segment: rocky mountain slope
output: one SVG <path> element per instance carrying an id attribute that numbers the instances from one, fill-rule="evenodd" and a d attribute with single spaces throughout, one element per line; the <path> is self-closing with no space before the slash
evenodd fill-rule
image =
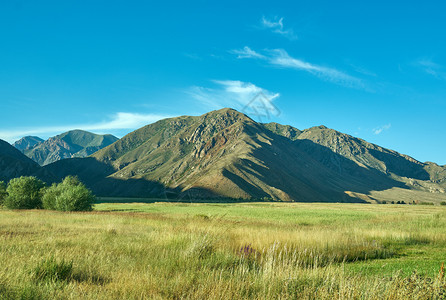
<path id="1" fill-rule="evenodd" d="M 47 140 L 39 143 L 30 148 L 24 150 L 24 154 L 42 166 L 49 164 L 62 159 L 76 157 L 86 157 L 118 140 L 119 139 L 111 135 L 99 135 L 85 131 L 79 130 L 73 130 L 50 138 Z"/>
<path id="2" fill-rule="evenodd" d="M 223 109 L 195 117 L 185 116 L 162 120 L 134 131 L 113 144 L 95 153 L 91 157 L 58 161 L 44 168 L 59 176 L 77 175 L 99 195 L 109 196 L 160 197 L 196 197 L 262 198 L 286 201 L 373 201 L 381 201 L 372 195 L 372 191 L 387 191 L 398 189 L 434 192 L 443 195 L 444 191 L 441 186 L 444 180 L 445 168 L 434 164 L 423 164 L 409 157 L 322 126 L 312 128 L 302 131 L 292 127 L 275 123 L 263 124 L 257 123 L 245 115 L 231 109 Z"/>
<path id="3" fill-rule="evenodd" d="M 26 150 L 33 148 L 35 146 L 40 143 L 44 141 L 44 140 L 36 136 L 26 136 L 17 141 L 13 144 L 14 147 L 23 152 Z"/>
<path id="4" fill-rule="evenodd" d="M 445 192 L 444 188 L 446 184 L 446 170 L 445 166 L 440 166 L 432 162 L 422 163 L 409 156 L 367 142 L 361 139 L 322 126 L 318 126 L 301 131 L 293 140 L 310 141 L 330 149 L 333 154 L 327 156 L 323 157 L 316 153 L 312 155 L 320 161 L 325 161 L 327 166 L 337 167 L 341 173 L 343 169 L 342 164 L 336 162 L 333 155 L 337 154 L 362 167 L 376 170 L 413 188 L 441 193 Z M 284 135 L 288 134 L 286 130 L 284 134 L 275 129 L 278 134 Z M 270 123 L 265 125 L 270 128 Z M 289 130 L 298 130 L 294 128 Z"/>

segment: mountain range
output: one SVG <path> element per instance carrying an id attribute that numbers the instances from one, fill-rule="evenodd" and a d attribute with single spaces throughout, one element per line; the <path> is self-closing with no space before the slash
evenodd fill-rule
<path id="1" fill-rule="evenodd" d="M 118 140 L 115 136 L 109 134 L 105 135 L 100 135 L 85 131 L 79 130 L 72 130 L 50 138 L 44 141 L 38 137 L 31 136 L 23 137 L 12 145 L 22 151 L 27 156 L 42 166 L 49 164 L 62 159 L 76 157 L 86 157 L 95 152 L 109 145 Z"/>
<path id="2" fill-rule="evenodd" d="M 426 199 L 438 201 L 446 200 L 446 167 L 431 163 L 422 163 L 410 157 L 323 126 L 300 130 L 291 126 L 274 123 L 262 124 L 233 109 L 224 109 L 197 116 L 187 116 L 165 119 L 138 129 L 86 158 L 75 158 L 60 160 L 45 166 L 44 170 L 58 177 L 77 175 L 99 196 L 151 197 L 184 198 L 190 199 L 207 198 L 267 199 L 283 201 L 366 202 L 380 202 L 389 200 L 422 201 Z"/>

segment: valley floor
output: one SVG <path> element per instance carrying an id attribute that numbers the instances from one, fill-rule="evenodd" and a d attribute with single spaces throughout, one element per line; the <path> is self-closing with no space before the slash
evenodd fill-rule
<path id="1" fill-rule="evenodd" d="M 260 299 L 288 298 L 293 299 L 444 299 L 446 295 L 446 281 L 442 264 L 446 259 L 446 206 L 349 204 L 267 203 L 155 203 L 104 203 L 95 205 L 95 211 L 86 213 L 65 213 L 39 210 L 17 211 L 0 210 L 0 299 L 174 299 L 183 298 L 239 299 L 243 298 Z"/>

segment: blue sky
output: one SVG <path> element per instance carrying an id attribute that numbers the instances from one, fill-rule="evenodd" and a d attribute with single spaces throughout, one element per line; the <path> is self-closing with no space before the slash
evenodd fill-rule
<path id="1" fill-rule="evenodd" d="M 164 117 L 183 115 L 197 115 L 228 106 L 242 111 L 253 97 L 261 92 L 271 101 L 270 114 L 259 119 L 264 122 L 275 121 L 302 129 L 321 124 L 411 156 L 419 160 L 446 164 L 446 134 L 445 128 L 446 98 L 446 4 L 439 1 L 230 1 L 0 1 L 0 138 L 12 142 L 24 135 L 37 135 L 44 138 L 77 128 L 99 133 L 111 133 L 120 137 L 133 130 Z"/>

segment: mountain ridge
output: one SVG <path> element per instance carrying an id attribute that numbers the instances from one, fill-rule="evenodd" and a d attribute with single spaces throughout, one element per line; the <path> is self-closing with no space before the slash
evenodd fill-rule
<path id="1" fill-rule="evenodd" d="M 428 165 L 396 152 L 322 126 L 316 126 L 302 131 L 288 125 L 274 123 L 262 124 L 235 110 L 226 108 L 195 117 L 187 116 L 165 119 L 145 126 L 130 133 L 114 143 L 98 151 L 86 159 L 68 159 L 51 164 L 45 167 L 59 176 L 78 175 L 97 193 L 105 196 L 161 197 L 168 195 L 174 197 L 199 197 L 260 198 L 288 201 L 310 201 L 349 202 L 380 201 L 371 196 L 371 192 L 395 189 L 410 189 L 445 193 L 441 186 L 446 176 L 445 168 L 434 164 Z M 438 183 L 430 181 L 435 171 Z"/>
<path id="2" fill-rule="evenodd" d="M 109 145 L 118 140 L 119 139 L 110 134 L 102 135 L 95 134 L 90 132 L 76 129 L 57 135 L 39 143 L 30 148 L 23 150 L 24 154 L 42 166 L 46 165 L 59 160 L 67 158 L 80 157 L 86 157 L 95 152 Z"/>
<path id="3" fill-rule="evenodd" d="M 430 181 L 441 184 L 446 183 L 446 167 L 432 162 L 421 162 L 406 154 L 401 154 L 396 151 L 388 149 L 353 136 L 322 126 L 316 126 L 303 130 L 296 139 L 308 139 L 329 148 L 334 152 L 339 154 L 363 166 L 376 169 L 385 174 L 391 173 L 404 181 L 403 177 L 424 181 Z M 391 157 L 395 160 L 399 160 L 400 164 L 393 161 L 390 163 L 386 162 Z M 340 138 L 344 140 L 348 140 L 348 143 L 340 142 Z M 322 132 L 326 132 L 324 136 L 321 135 Z M 347 151 L 355 149 L 357 152 L 351 151 Z M 332 136 L 335 135 L 337 139 Z M 311 136 L 309 133 L 313 133 Z"/>

